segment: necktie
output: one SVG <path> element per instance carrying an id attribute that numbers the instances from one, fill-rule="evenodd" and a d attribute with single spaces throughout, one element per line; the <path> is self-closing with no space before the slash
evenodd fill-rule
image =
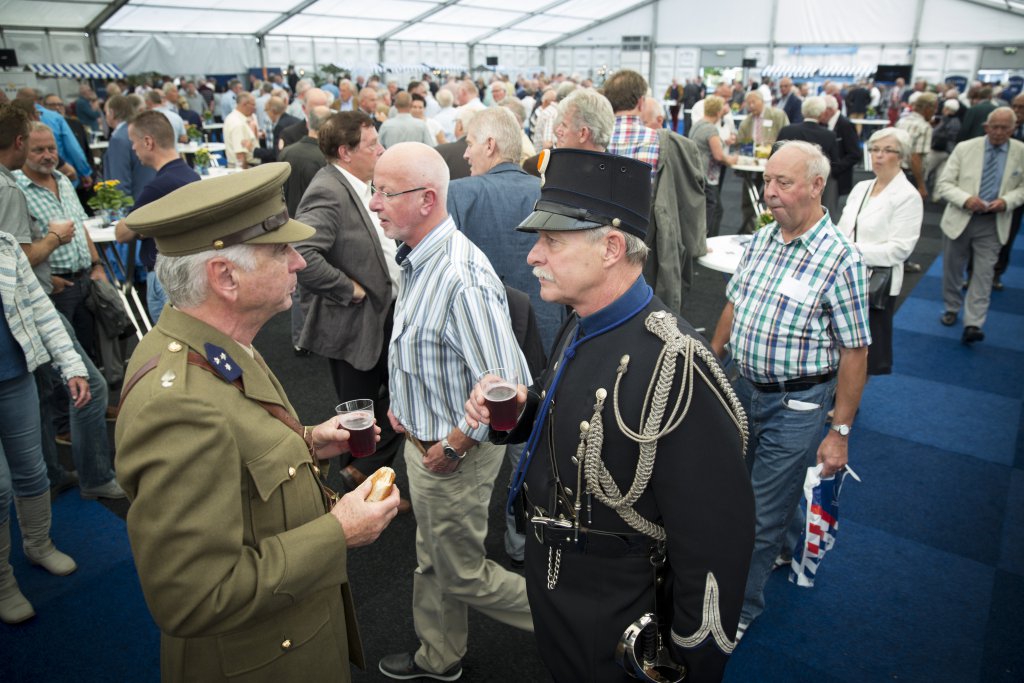
<path id="1" fill-rule="evenodd" d="M 998 176 L 998 160 L 999 148 L 991 147 L 987 151 L 979 191 L 979 197 L 987 202 L 995 200 L 998 196 L 999 185 L 1001 180 Z"/>

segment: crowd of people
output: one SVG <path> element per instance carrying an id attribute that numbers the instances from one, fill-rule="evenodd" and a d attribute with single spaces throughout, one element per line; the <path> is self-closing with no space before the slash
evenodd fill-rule
<path id="1" fill-rule="evenodd" d="M 599 85 L 573 78 L 412 80 L 344 79 L 318 87 L 308 79 L 231 80 L 224 90 L 178 78 L 128 91 L 107 83 L 102 100 L 86 85 L 68 118 L 50 96 L 28 89 L 0 107 L 0 349 L 0 391 L 5 467 L 0 469 L 0 620 L 16 624 L 34 613 L 11 572 L 8 507 L 13 496 L 28 558 L 61 576 L 77 566 L 49 541 L 49 498 L 78 483 L 83 497 L 129 498 L 128 533 L 146 601 L 161 632 L 161 670 L 166 680 L 222 680 L 243 672 L 281 681 L 305 675 L 347 680 L 350 662 L 365 667 L 345 566 L 347 548 L 371 544 L 397 514 L 416 514 L 411 646 L 376 663 L 387 678 L 457 680 L 468 645 L 468 608 L 537 635 L 538 652 L 556 680 L 621 680 L 657 663 L 692 680 L 719 680 L 734 649 L 765 608 L 764 587 L 772 570 L 788 564 L 802 520 L 798 502 L 806 468 L 819 463 L 826 477 L 843 469 L 867 377 L 893 371 L 892 319 L 928 197 L 944 200 L 944 325 L 954 325 L 963 309 L 964 343 L 980 342 L 990 296 L 1024 204 L 1024 95 L 1007 106 L 981 85 L 969 106 L 946 92 L 941 116 L 930 88 L 826 83 L 818 95 L 795 83 L 673 83 L 665 97 L 682 103 L 667 115 L 642 74 L 622 68 Z M 77 193 L 100 179 L 118 181 L 135 206 L 114 228 L 118 241 L 137 243 L 153 328 L 135 349 L 120 388 L 120 414 L 110 410 L 88 298 L 107 274 L 83 222 L 87 214 Z M 727 303 L 708 342 L 680 314 L 700 258 L 722 223 L 721 182 L 743 144 L 771 146 L 760 193 L 771 220 L 758 231 L 754 205 L 743 201 L 743 230 L 754 233 L 726 290 Z M 289 308 L 293 351 L 325 359 L 338 402 L 373 399 L 378 446 L 370 457 L 354 458 L 338 419 L 305 427 L 252 340 L 269 319 Z M 243 171 L 202 181 L 178 149 L 191 125 L 222 120 L 226 163 Z M 512 465 L 505 534 L 507 563 L 486 557 L 487 508 L 506 458 Z M 517 420 L 513 429 L 495 429 L 484 380 L 496 377 L 514 387 Z M 370 503 L 370 475 L 402 458 L 408 489 Z M 101 168 L 76 162 L 77 127 L 110 137 Z M 76 475 L 61 468 L 53 436 L 67 422 Z M 867 134 L 856 121 L 887 103 L 892 124 Z M 873 178 L 853 183 L 864 137 Z M 115 479 L 106 418 L 117 417 Z M 345 486 L 337 494 L 325 485 L 332 468 Z"/>

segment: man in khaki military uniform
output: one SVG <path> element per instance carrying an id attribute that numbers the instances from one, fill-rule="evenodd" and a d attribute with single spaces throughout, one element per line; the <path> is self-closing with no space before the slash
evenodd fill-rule
<path id="1" fill-rule="evenodd" d="M 373 542 L 396 514 L 400 498 L 396 487 L 383 502 L 368 503 L 369 481 L 336 502 L 321 485 L 318 462 L 347 450 L 348 433 L 332 421 L 303 428 L 277 379 L 251 344 L 264 322 L 290 306 L 297 272 L 306 264 L 289 243 L 310 237 L 314 229 L 288 218 L 281 189 L 289 171 L 289 164 L 273 163 L 242 173 L 188 185 L 132 213 L 127 226 L 146 237 L 155 238 L 160 254 L 155 268 L 171 304 L 132 355 L 116 432 L 118 477 L 132 501 L 126 524 L 146 601 L 161 632 L 162 681 L 348 681 L 350 661 L 364 665 L 346 571 L 346 549 Z"/>

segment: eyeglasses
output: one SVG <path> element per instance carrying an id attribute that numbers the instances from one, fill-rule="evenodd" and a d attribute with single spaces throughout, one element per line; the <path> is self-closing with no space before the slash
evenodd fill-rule
<path id="1" fill-rule="evenodd" d="M 368 186 L 373 194 L 380 195 L 387 199 L 389 199 L 414 192 L 429 189 L 423 186 L 403 191 L 391 193 L 382 190 L 378 188 L 371 182 Z"/>
<path id="2" fill-rule="evenodd" d="M 869 154 L 885 153 L 886 154 L 900 154 L 900 150 L 888 147 L 869 147 L 868 150 Z"/>
<path id="3" fill-rule="evenodd" d="M 65 106 L 63 102 L 47 102 L 49 103 L 44 102 L 43 106 L 45 108 L 53 110 L 61 108 Z"/>

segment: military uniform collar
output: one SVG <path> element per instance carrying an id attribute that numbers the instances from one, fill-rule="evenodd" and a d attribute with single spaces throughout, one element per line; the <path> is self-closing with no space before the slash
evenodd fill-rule
<path id="1" fill-rule="evenodd" d="M 651 289 L 641 274 L 636 281 L 624 294 L 607 306 L 586 317 L 580 318 L 580 336 L 584 337 L 598 330 L 602 329 L 620 321 L 638 308 L 650 295 Z"/>
<path id="2" fill-rule="evenodd" d="M 205 358 L 208 356 L 206 346 L 210 344 L 224 350 L 236 363 L 240 371 L 245 395 L 251 399 L 284 405 L 282 397 L 271 380 L 269 371 L 255 353 L 251 354 L 235 340 L 204 322 L 168 305 L 161 315 L 156 327 L 164 334 L 182 343 L 190 350 Z"/>

